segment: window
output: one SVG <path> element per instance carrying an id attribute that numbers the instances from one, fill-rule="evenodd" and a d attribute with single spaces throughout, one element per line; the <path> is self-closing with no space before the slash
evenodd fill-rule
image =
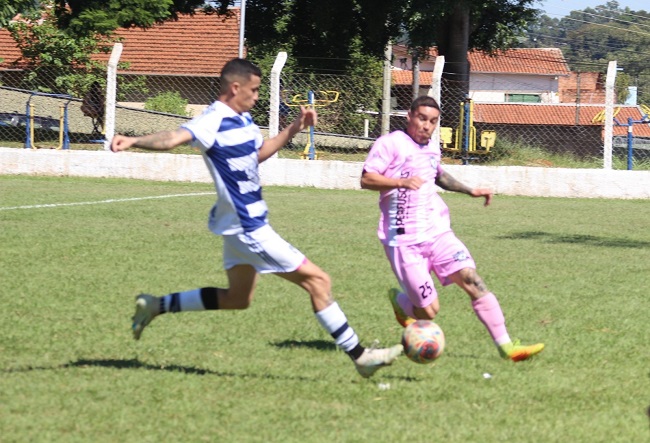
<path id="1" fill-rule="evenodd" d="M 541 96 L 537 94 L 506 94 L 505 99 L 506 102 L 529 103 L 541 103 Z"/>

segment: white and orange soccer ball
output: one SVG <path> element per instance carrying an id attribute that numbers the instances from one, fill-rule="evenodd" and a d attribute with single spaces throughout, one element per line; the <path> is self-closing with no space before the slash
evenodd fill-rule
<path id="1" fill-rule="evenodd" d="M 405 354 L 411 361 L 422 364 L 427 364 L 432 362 L 438 358 L 443 352 L 445 345 L 445 337 L 443 331 L 437 324 L 432 321 L 426 320 L 417 320 L 406 327 L 403 332 L 402 339 Z"/>

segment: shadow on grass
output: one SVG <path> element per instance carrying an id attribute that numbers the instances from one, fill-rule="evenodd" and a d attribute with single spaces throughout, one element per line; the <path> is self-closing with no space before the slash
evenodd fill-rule
<path id="1" fill-rule="evenodd" d="M 2 372 L 7 373 L 65 369 L 70 368 L 80 368 L 95 367 L 119 369 L 142 369 L 154 371 L 163 371 L 184 373 L 190 375 L 212 375 L 220 377 L 245 378 L 286 380 L 313 381 L 313 378 L 298 376 L 281 376 L 270 374 L 252 374 L 216 371 L 189 366 L 177 365 L 154 365 L 142 362 L 136 358 L 134 359 L 80 359 L 76 361 L 59 365 L 47 366 L 29 366 L 14 368 L 4 368 Z"/>
<path id="2" fill-rule="evenodd" d="M 306 377 L 297 375 L 287 376 L 280 376 L 272 374 L 262 374 L 240 373 L 217 371 L 189 366 L 177 365 L 154 365 L 142 362 L 136 358 L 134 359 L 80 359 L 76 361 L 59 365 L 45 366 L 27 366 L 11 368 L 2 368 L 1 373 L 13 373 L 37 371 L 58 370 L 72 368 L 83 368 L 94 367 L 118 369 L 141 369 L 153 371 L 179 372 L 191 375 L 211 375 L 219 377 L 250 379 L 300 381 L 320 381 L 322 378 Z M 305 342 L 298 342 L 288 341 L 288 344 L 280 343 L 278 347 L 292 347 L 304 345 L 310 347 L 318 347 L 322 346 L 336 349 L 328 343 L 324 341 Z M 404 376 L 388 375 L 381 373 L 386 378 L 405 381 L 422 381 L 416 377 Z M 323 344 L 318 345 L 319 342 Z"/>
<path id="3" fill-rule="evenodd" d="M 556 234 L 539 231 L 525 231 L 498 237 L 501 239 L 518 240 L 539 240 L 543 242 L 554 243 L 582 244 L 592 246 L 627 248 L 633 248 L 640 249 L 650 247 L 650 242 L 644 241 L 637 241 L 628 239 L 611 237 L 601 237 L 597 236 L 576 234 L 568 235 Z"/>
<path id="4" fill-rule="evenodd" d="M 271 343 L 273 345 L 279 348 L 283 349 L 304 348 L 315 349 L 321 351 L 337 351 L 336 345 L 332 342 L 323 340 L 311 340 L 307 341 L 291 340 L 285 340 L 283 341 Z"/>

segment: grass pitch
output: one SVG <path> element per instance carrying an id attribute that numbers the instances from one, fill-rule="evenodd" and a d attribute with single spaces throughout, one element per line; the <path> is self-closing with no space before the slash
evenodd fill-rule
<path id="1" fill-rule="evenodd" d="M 0 176 L 0 440 L 4 442 L 146 442 L 151 441 L 206 442 L 638 442 L 650 439 L 647 410 L 650 405 L 650 376 L 648 366 L 648 264 L 650 260 L 650 201 L 527 198 L 498 196 L 491 207 L 483 208 L 480 201 L 461 195 L 445 194 L 457 234 L 471 249 L 482 277 L 500 299 L 511 335 L 525 342 L 545 341 L 547 349 L 534 360 L 515 364 L 500 360 L 487 332 L 473 314 L 467 296 L 455 287 L 438 288 L 442 309 L 437 320 L 448 338 L 444 355 L 432 365 L 417 365 L 403 358 L 368 381 L 361 378 L 313 317 L 306 293 L 275 276 L 262 277 L 251 309 L 240 312 L 184 313 L 157 318 L 136 343 L 130 336 L 133 297 L 140 292 L 163 293 L 226 282 L 221 265 L 221 240 L 207 232 L 207 214 L 214 200 L 211 185 L 89 179 Z M 394 320 L 384 293 L 396 283 L 375 234 L 378 212 L 375 193 L 274 187 L 265 189 L 274 228 L 332 275 L 334 294 L 366 346 L 376 339 L 385 345 L 398 343 L 401 329 Z"/>

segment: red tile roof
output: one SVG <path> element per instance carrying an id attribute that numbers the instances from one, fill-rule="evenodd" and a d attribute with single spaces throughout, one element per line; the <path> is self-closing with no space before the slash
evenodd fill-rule
<path id="1" fill-rule="evenodd" d="M 0 63 L 0 68 L 4 68 L 6 69 L 12 64 L 19 61 L 22 57 L 22 54 L 16 44 L 8 30 L 2 28 L 0 31 L 0 59 L 4 59 Z"/>
<path id="2" fill-rule="evenodd" d="M 556 76 L 569 75 L 570 71 L 565 59 L 560 49 L 554 48 L 517 48 L 499 52 L 493 56 L 480 52 L 470 52 L 468 56 L 471 72 L 513 74 L 530 74 Z"/>
<path id="3" fill-rule="evenodd" d="M 468 60 L 470 64 L 470 72 L 477 73 L 527 74 L 558 76 L 570 75 L 570 70 L 560 49 L 556 48 L 514 48 L 503 51 L 499 51 L 492 56 L 484 52 L 474 51 L 468 52 Z M 401 45 L 395 45 L 392 50 L 396 60 L 405 57 L 410 57 L 407 48 Z M 430 49 L 427 55 L 429 60 L 434 60 L 438 54 L 435 47 Z"/>
<path id="4" fill-rule="evenodd" d="M 413 77 L 413 71 L 409 70 L 393 70 L 392 75 L 393 85 L 412 85 Z M 433 76 L 432 72 L 421 71 L 419 78 L 420 82 L 420 86 L 423 87 L 431 84 Z"/>
<path id="5" fill-rule="evenodd" d="M 238 56 L 239 46 L 239 8 L 230 10 L 236 14 L 226 18 L 216 15 L 207 15 L 201 12 L 191 16 L 187 15 L 179 16 L 179 21 L 169 21 L 146 30 L 135 28 L 118 30 L 116 34 L 123 39 L 123 49 L 121 61 L 130 62 L 130 68 L 122 72 L 145 74 L 218 76 L 223 65 L 229 60 Z"/>
<path id="6" fill-rule="evenodd" d="M 594 117 L 605 110 L 603 105 L 584 105 L 577 107 L 572 104 L 539 104 L 535 103 L 525 104 L 501 103 L 497 104 L 475 103 L 473 118 L 476 123 L 520 125 L 547 125 L 572 126 L 576 124 L 576 118 L 579 125 L 602 125 L 602 122 L 594 122 Z M 615 107 L 616 117 L 619 123 L 627 124 L 628 119 L 641 120 L 643 114 L 639 107 L 632 106 Z M 635 124 L 633 130 L 635 136 L 650 137 L 650 126 L 646 124 Z M 614 135 L 627 135 L 627 127 L 614 125 Z"/>
<path id="7" fill-rule="evenodd" d="M 169 75 L 219 76 L 221 68 L 229 60 L 239 55 L 239 8 L 232 8 L 233 16 L 226 17 L 198 12 L 193 16 L 181 15 L 178 21 L 169 21 L 145 30 L 138 28 L 116 30 L 117 37 L 122 38 L 123 48 L 120 62 L 130 62 L 130 67 L 121 73 Z M 21 59 L 21 54 L 6 28 L 0 30 L 0 57 L 5 61 L 0 64 L 0 68 L 8 68 L 10 63 Z M 109 54 L 98 54 L 96 59 L 105 61 L 109 59 Z"/>

